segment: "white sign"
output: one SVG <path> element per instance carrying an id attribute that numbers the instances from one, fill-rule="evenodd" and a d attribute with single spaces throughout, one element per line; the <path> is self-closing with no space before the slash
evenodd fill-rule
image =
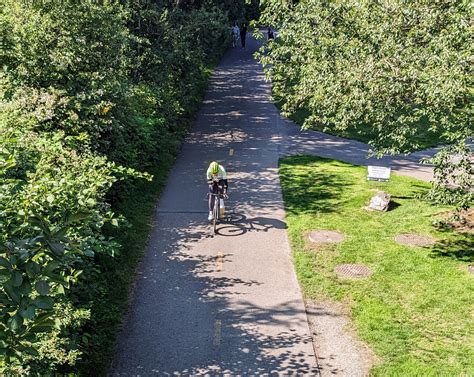
<path id="1" fill-rule="evenodd" d="M 379 166 L 368 166 L 368 175 L 367 179 L 369 180 L 388 181 L 390 177 L 391 168 Z"/>

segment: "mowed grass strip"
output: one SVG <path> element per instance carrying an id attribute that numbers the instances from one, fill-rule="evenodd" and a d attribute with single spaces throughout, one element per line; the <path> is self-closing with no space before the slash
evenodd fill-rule
<path id="1" fill-rule="evenodd" d="M 306 297 L 310 299 L 329 299 L 346 303 L 350 309 L 354 325 L 360 338 L 368 343 L 379 358 L 371 373 L 375 375 L 474 375 L 474 276 L 467 271 L 467 266 L 474 261 L 474 240 L 472 236 L 439 229 L 433 226 L 433 221 L 450 208 L 435 206 L 417 197 L 429 188 L 429 183 L 393 174 L 389 183 L 366 181 L 367 168 L 312 156 L 295 156 L 280 160 L 280 174 L 287 215 L 288 228 L 298 277 Z M 340 279 L 334 272 L 334 266 L 344 263 L 361 263 L 371 268 L 374 273 L 370 278 L 363 280 Z M 345 234 L 345 240 L 338 245 L 315 246 L 307 242 L 307 233 L 312 230 L 335 230 Z M 395 207 L 386 213 L 368 211 L 364 208 L 378 189 L 391 193 Z M 401 246 L 392 239 L 400 233 L 413 233 L 434 237 L 437 244 L 429 247 Z"/>

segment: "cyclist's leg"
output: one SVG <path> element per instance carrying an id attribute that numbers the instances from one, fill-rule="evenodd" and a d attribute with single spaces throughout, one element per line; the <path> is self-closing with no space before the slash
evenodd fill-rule
<path id="1" fill-rule="evenodd" d="M 213 183 L 209 185 L 209 193 L 216 194 L 220 192 L 220 184 L 217 184 Z M 211 195 L 209 195 L 209 210 L 211 213 L 214 207 L 214 203 L 215 197 Z"/>
<path id="2" fill-rule="evenodd" d="M 209 195 L 208 206 L 209 208 L 209 212 L 212 212 L 214 205 L 214 197 L 211 195 Z M 214 192 L 214 185 L 212 184 L 210 185 L 209 186 L 209 194 L 215 193 Z"/>
<path id="3" fill-rule="evenodd" d="M 219 180 L 219 186 L 218 184 L 219 190 L 219 194 L 222 195 L 224 194 L 224 182 L 225 184 L 224 180 Z"/>

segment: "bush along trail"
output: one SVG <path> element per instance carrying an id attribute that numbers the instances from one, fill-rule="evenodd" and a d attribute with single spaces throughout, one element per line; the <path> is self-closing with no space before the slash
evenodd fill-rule
<path id="1" fill-rule="evenodd" d="M 0 373 L 5 374 L 102 374 L 109 364 L 116 330 L 126 307 L 128 287 L 145 241 L 150 214 L 156 197 L 202 95 L 211 66 L 222 53 L 227 44 L 229 19 L 242 19 L 245 15 L 244 1 L 230 2 L 209 1 L 202 6 L 189 2 L 77 2 L 21 2 L 6 0 L 2 6 L 0 27 L 4 37 L 1 55 L 3 70 L 1 75 L 0 154 Z"/>

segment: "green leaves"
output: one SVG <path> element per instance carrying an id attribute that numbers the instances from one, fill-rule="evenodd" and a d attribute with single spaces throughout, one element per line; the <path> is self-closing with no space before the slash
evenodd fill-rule
<path id="1" fill-rule="evenodd" d="M 80 211 L 68 216 L 66 224 L 72 224 L 86 219 L 90 217 L 94 213 L 87 211 Z"/>
<path id="2" fill-rule="evenodd" d="M 34 348 L 32 347 L 28 347 L 24 349 L 24 353 L 25 352 L 30 355 L 33 356 L 39 356 L 39 354 L 37 350 Z"/>
<path id="3" fill-rule="evenodd" d="M 40 295 L 44 296 L 48 295 L 49 291 L 49 286 L 48 282 L 44 280 L 41 280 L 37 282 L 36 281 L 35 288 Z"/>
<path id="4" fill-rule="evenodd" d="M 469 105 L 472 99 L 472 73 L 468 61 L 472 54 L 470 42 L 472 31 L 468 25 L 472 12 L 467 2 L 451 2 L 447 3 L 414 1 L 368 2 L 353 1 L 337 2 L 323 2 L 316 0 L 298 2 L 291 6 L 284 2 L 271 0 L 266 2 L 260 23 L 272 25 L 278 29 L 278 39 L 261 49 L 259 57 L 273 83 L 274 96 L 281 101 L 283 114 L 301 119 L 304 128 L 314 128 L 339 135 L 357 137 L 369 142 L 377 155 L 412 152 L 427 144 L 459 144 L 473 135 Z M 453 194 L 450 201 L 465 206 L 466 194 L 462 200 L 440 180 L 433 188 L 442 187 Z M 442 158 L 435 158 L 434 162 L 437 169 L 444 170 L 447 177 L 448 164 L 441 164 Z M 464 178 L 457 176 L 450 183 L 458 187 L 465 187 Z M 467 174 L 472 186 L 473 174 Z M 472 147 L 468 154 L 472 159 Z"/>
<path id="5" fill-rule="evenodd" d="M 7 283 L 2 286 L 6 293 L 15 304 L 19 304 L 21 296 L 20 295 L 19 290 L 12 286 L 11 284 Z"/>
<path id="6" fill-rule="evenodd" d="M 12 287 L 20 287 L 23 282 L 23 277 L 21 272 L 17 271 L 15 271 L 12 276 L 10 280 L 10 283 Z"/>
<path id="7" fill-rule="evenodd" d="M 38 309 L 49 310 L 53 308 L 54 302 L 52 298 L 51 297 L 43 296 L 39 296 L 32 301 L 33 305 L 37 307 Z"/>
<path id="8" fill-rule="evenodd" d="M 24 319 L 20 314 L 16 314 L 7 321 L 7 325 L 10 330 L 14 332 L 18 331 L 21 327 L 23 325 Z"/>
<path id="9" fill-rule="evenodd" d="M 62 256 L 64 253 L 66 247 L 65 246 L 63 243 L 56 241 L 49 241 L 48 239 L 47 243 L 51 251 L 58 256 Z"/>
<path id="10" fill-rule="evenodd" d="M 41 270 L 41 268 L 39 264 L 35 262 L 31 261 L 26 264 L 25 269 L 28 274 L 30 277 L 34 277 L 40 274 Z"/>
<path id="11" fill-rule="evenodd" d="M 87 308 L 93 300 L 102 297 L 106 288 L 97 283 L 101 270 L 102 255 L 115 256 L 120 246 L 109 234 L 125 227 L 126 220 L 119 214 L 113 213 L 111 204 L 127 191 L 123 189 L 130 178 L 152 181 L 152 175 L 137 170 L 166 166 L 178 149 L 205 83 L 208 61 L 225 49 L 228 36 L 228 14 L 237 19 L 244 15 L 243 0 L 198 2 L 187 10 L 160 2 L 80 2 L 31 5 L 13 0 L 4 0 L 0 25 L 7 53 L 3 63 L 2 88 L 5 92 L 0 117 L 0 239 L 8 242 L 0 247 L 0 273 L 2 309 L 0 323 L 10 326 L 7 339 L 0 347 L 7 358 L 0 360 L 0 375 L 6 359 L 8 368 L 21 367 L 33 364 L 38 374 L 53 375 L 59 370 L 71 370 L 81 352 L 71 346 L 80 336 L 82 322 L 86 317 L 74 305 Z M 48 354 L 35 352 L 40 341 L 48 350 Z M 62 322 L 65 329 L 58 334 L 52 330 L 55 325 L 57 330 Z M 40 337 L 34 336 L 38 332 L 46 332 Z"/>
<path id="12" fill-rule="evenodd" d="M 30 282 L 28 280 L 24 280 L 22 284 L 19 288 L 19 292 L 24 296 L 28 296 L 31 293 L 32 289 Z"/>
<path id="13" fill-rule="evenodd" d="M 35 306 L 31 305 L 30 305 L 25 309 L 21 310 L 19 314 L 25 319 L 31 320 L 34 318 L 35 314 L 35 310 L 36 310 Z"/>
<path id="14" fill-rule="evenodd" d="M 0 256 L 0 266 L 1 266 L 7 269 L 7 270 L 11 270 L 12 268 L 12 266 L 10 262 L 5 258 Z"/>

